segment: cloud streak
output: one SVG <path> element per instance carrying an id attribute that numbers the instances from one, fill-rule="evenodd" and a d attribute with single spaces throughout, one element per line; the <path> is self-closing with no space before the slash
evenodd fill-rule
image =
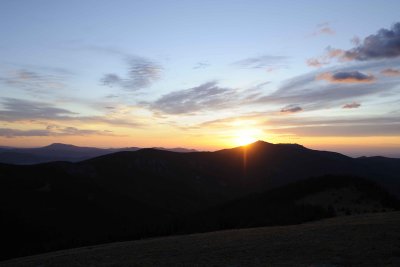
<path id="1" fill-rule="evenodd" d="M 140 123 L 135 122 L 130 119 L 106 115 L 100 116 L 82 116 L 78 113 L 69 110 L 64 108 L 58 108 L 51 104 L 43 102 L 32 101 L 10 98 L 3 98 L 1 103 L 2 107 L 0 111 L 0 121 L 10 122 L 31 121 L 41 121 L 39 120 L 48 121 L 73 121 L 81 123 L 83 122 L 88 123 L 102 123 L 116 126 L 133 127 L 139 127 L 144 126 Z"/>
<path id="2" fill-rule="evenodd" d="M 2 104 L 3 108 L 0 112 L 0 120 L 5 121 L 11 121 L 35 119 L 62 119 L 70 117 L 77 114 L 66 109 L 54 107 L 53 105 L 42 102 L 37 102 L 33 101 L 23 100 L 12 98 L 3 98 Z"/>
<path id="3" fill-rule="evenodd" d="M 103 76 L 100 80 L 101 84 L 112 87 L 113 86 L 117 86 L 129 91 L 136 91 L 150 86 L 161 77 L 162 68 L 159 64 L 152 61 L 148 59 L 141 57 L 136 57 L 130 56 L 127 60 L 128 67 L 128 71 L 125 77 L 121 77 L 121 76 L 115 73 L 108 73 Z"/>
<path id="4" fill-rule="evenodd" d="M 382 70 L 381 73 L 382 74 L 386 76 L 392 77 L 399 76 L 400 76 L 400 70 L 398 69 L 389 68 Z"/>
<path id="5" fill-rule="evenodd" d="M 197 62 L 193 67 L 193 69 L 202 69 L 206 68 L 210 66 L 210 64 L 206 62 Z"/>
<path id="6" fill-rule="evenodd" d="M 387 114 L 379 116 L 369 117 L 329 117 L 325 118 L 315 117 L 302 117 L 302 118 L 290 116 L 277 116 L 272 112 L 262 112 L 260 113 L 254 113 L 222 118 L 203 122 L 193 128 L 201 128 L 205 127 L 219 129 L 235 128 L 238 122 L 245 121 L 247 125 L 250 123 L 255 127 L 262 129 L 266 132 L 281 135 L 310 136 L 395 136 L 400 134 L 400 117 Z"/>
<path id="7" fill-rule="evenodd" d="M 285 107 L 280 110 L 281 113 L 294 113 L 301 112 L 303 109 L 300 107 L 296 105 L 289 105 Z"/>
<path id="8" fill-rule="evenodd" d="M 325 118 L 311 117 L 299 119 L 292 117 L 282 117 L 272 118 L 267 121 L 264 126 L 267 127 L 267 131 L 276 134 L 290 134 L 300 136 L 341 136 L 345 137 L 354 136 L 398 136 L 400 133 L 400 118 L 396 116 L 390 116 L 388 113 L 380 116 L 366 117 L 342 118 Z"/>
<path id="9" fill-rule="evenodd" d="M 1 77 L 0 78 L 0 82 L 6 85 L 25 90 L 40 93 L 46 93 L 49 91 L 59 90 L 65 88 L 64 77 L 60 75 L 52 74 L 45 74 L 30 70 L 22 69 L 11 71 Z"/>
<path id="10" fill-rule="evenodd" d="M 53 136 L 80 136 L 103 135 L 114 135 L 109 131 L 100 131 L 96 130 L 80 129 L 73 127 L 47 127 L 46 129 L 42 129 L 22 130 L 10 128 L 0 128 L 0 136 L 8 138 L 23 137 L 32 137 Z"/>
<path id="11" fill-rule="evenodd" d="M 299 136 L 325 136 L 334 137 L 369 136 L 396 136 L 400 135 L 400 124 L 374 125 L 369 124 L 367 125 L 334 125 L 312 126 L 306 126 L 287 128 L 275 129 L 271 129 L 268 131 L 277 134 L 293 134 Z"/>
<path id="12" fill-rule="evenodd" d="M 376 62 L 371 62 L 367 64 L 359 63 L 350 65 L 339 70 L 336 68 L 331 68 L 324 72 L 312 72 L 288 80 L 275 91 L 271 93 L 266 94 L 262 87 L 263 86 L 238 90 L 219 86 L 216 82 L 205 83 L 195 87 L 171 92 L 151 102 L 142 103 L 142 105 L 155 111 L 170 114 L 192 114 L 204 111 L 221 110 L 239 107 L 268 107 L 271 112 L 276 110 L 277 106 L 283 106 L 281 113 L 292 113 L 289 111 L 309 111 L 333 108 L 339 108 L 343 107 L 343 103 L 357 99 L 362 100 L 373 95 L 383 97 L 389 97 L 392 99 L 397 96 L 398 84 L 398 79 L 390 79 L 383 77 L 377 79 L 373 76 L 365 73 L 380 71 L 381 65 Z M 388 65 L 397 64 L 395 60 Z M 359 68 L 361 71 L 354 71 L 354 68 Z M 320 79 L 326 81 L 326 83 L 321 83 Z M 294 106 L 299 108 L 292 109 Z"/>
<path id="13" fill-rule="evenodd" d="M 263 105 L 287 105 L 295 103 L 305 110 L 310 111 L 335 107 L 342 107 L 344 102 L 352 101 L 357 98 L 360 101 L 374 96 L 383 99 L 399 99 L 399 90 L 397 77 L 392 78 L 380 77 L 380 79 L 372 78 L 374 76 L 363 73 L 373 73 L 381 71 L 382 67 L 382 63 L 378 61 L 373 61 L 369 62 L 358 62 L 339 69 L 337 67 L 328 69 L 324 72 L 312 72 L 292 78 L 284 82 L 276 91 L 266 95 L 262 95 L 253 101 Z M 390 68 L 398 64 L 399 60 L 392 60 L 384 65 Z M 328 82 L 322 83 L 316 77 L 325 78 Z M 353 73 L 355 68 L 358 69 L 357 73 Z M 346 75 L 340 74 L 336 73 L 343 73 Z"/>
<path id="14" fill-rule="evenodd" d="M 233 65 L 243 68 L 256 69 L 260 69 L 274 67 L 281 65 L 283 65 L 287 59 L 287 57 L 283 56 L 262 55 L 264 56 L 247 58 L 234 62 Z"/>
<path id="15" fill-rule="evenodd" d="M 326 22 L 326 23 L 319 24 L 318 23 L 317 28 L 312 35 L 312 36 L 325 35 L 333 35 L 337 33 L 331 28 L 329 23 Z"/>
<path id="16" fill-rule="evenodd" d="M 354 102 L 350 103 L 348 103 L 342 106 L 344 107 L 341 108 L 346 109 L 351 109 L 358 108 L 362 105 L 361 104 Z"/>
<path id="17" fill-rule="evenodd" d="M 157 100 L 150 104 L 150 108 L 171 114 L 189 113 L 204 110 L 223 108 L 225 108 L 231 105 L 232 101 L 235 97 L 235 90 L 228 88 L 224 88 L 217 85 L 217 82 L 213 81 L 214 82 L 208 82 L 192 88 L 172 92 L 162 96 Z"/>

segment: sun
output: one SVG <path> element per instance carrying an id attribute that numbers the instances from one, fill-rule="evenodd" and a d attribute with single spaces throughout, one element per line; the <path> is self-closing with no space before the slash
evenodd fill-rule
<path id="1" fill-rule="evenodd" d="M 253 129 L 246 129 L 244 130 L 239 130 L 239 131 L 235 133 L 234 140 L 235 145 L 242 146 L 244 146 L 257 141 L 258 139 L 259 134 L 259 130 Z"/>

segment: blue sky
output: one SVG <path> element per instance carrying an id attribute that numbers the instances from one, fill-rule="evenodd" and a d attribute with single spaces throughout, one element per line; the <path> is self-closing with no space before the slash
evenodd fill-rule
<path id="1" fill-rule="evenodd" d="M 400 147 L 399 95 L 400 67 L 399 37 L 396 26 L 399 21 L 397 1 L 221 1 L 14 1 L 1 1 L 0 8 L 0 139 L 1 145 L 34 146 L 57 142 L 103 146 L 185 146 L 203 149 L 214 149 L 234 145 L 240 139 L 262 139 L 273 142 L 297 142 L 319 149 L 335 149 L 352 155 L 373 154 L 395 155 Z M 381 29 L 391 31 L 394 36 L 378 34 Z"/>

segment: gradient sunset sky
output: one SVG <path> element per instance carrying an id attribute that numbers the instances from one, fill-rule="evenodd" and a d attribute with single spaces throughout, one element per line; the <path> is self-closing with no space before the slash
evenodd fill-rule
<path id="1" fill-rule="evenodd" d="M 299 143 L 311 148 L 338 151 L 352 156 L 371 155 L 400 156 L 400 28 L 399 1 L 115 1 L 35 1 L 1 0 L 0 8 L 0 146 L 30 147 L 59 142 L 85 146 L 107 147 L 148 146 L 183 147 L 210 150 L 236 146 L 243 142 L 260 139 L 274 143 Z"/>

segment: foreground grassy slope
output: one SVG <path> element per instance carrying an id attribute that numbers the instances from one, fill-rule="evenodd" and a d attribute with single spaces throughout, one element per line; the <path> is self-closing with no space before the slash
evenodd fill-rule
<path id="1" fill-rule="evenodd" d="M 278 266 L 400 266 L 400 212 L 387 212 L 340 217 L 299 225 L 270 227 L 223 231 L 207 233 L 115 243 L 61 251 L 2 262 L 0 266 L 139 266 Z"/>

